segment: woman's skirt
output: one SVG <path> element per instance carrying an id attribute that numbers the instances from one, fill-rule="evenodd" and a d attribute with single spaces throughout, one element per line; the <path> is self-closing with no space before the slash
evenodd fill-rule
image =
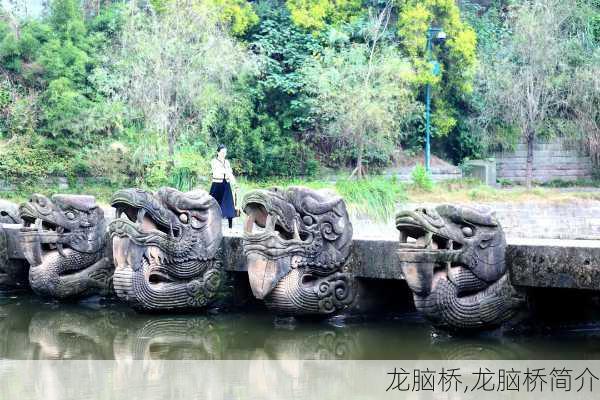
<path id="1" fill-rule="evenodd" d="M 230 184 L 224 179 L 222 182 L 213 182 L 210 189 L 210 195 L 217 200 L 221 208 L 223 218 L 235 218 L 236 216 L 234 201 L 232 192 Z"/>

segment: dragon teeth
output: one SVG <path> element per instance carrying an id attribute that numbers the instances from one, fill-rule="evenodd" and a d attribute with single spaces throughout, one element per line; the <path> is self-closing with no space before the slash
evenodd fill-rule
<path id="1" fill-rule="evenodd" d="M 274 218 L 269 214 L 267 218 L 267 220 L 265 226 L 266 231 L 274 231 L 275 225 L 275 218 Z"/>
<path id="2" fill-rule="evenodd" d="M 248 216 L 246 222 L 244 226 L 244 232 L 247 233 L 252 233 L 254 224 L 255 217 L 251 214 L 249 215 Z"/>
<path id="3" fill-rule="evenodd" d="M 146 211 L 144 208 L 140 208 L 138 211 L 137 216 L 137 218 L 136 222 L 140 224 L 142 224 Z"/>
<path id="4" fill-rule="evenodd" d="M 407 243 L 407 233 L 403 231 L 400 231 L 399 235 L 399 239 L 400 243 Z"/>
<path id="5" fill-rule="evenodd" d="M 417 245 L 424 248 L 431 248 L 433 233 L 429 232 L 426 233 L 426 234 L 421 237 L 417 240 Z"/>
<path id="6" fill-rule="evenodd" d="M 63 248 L 63 244 L 61 243 L 57 243 L 57 248 L 58 252 L 62 257 L 66 257 L 66 255 Z"/>

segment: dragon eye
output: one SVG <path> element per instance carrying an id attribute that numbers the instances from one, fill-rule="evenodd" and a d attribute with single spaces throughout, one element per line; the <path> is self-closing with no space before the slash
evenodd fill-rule
<path id="1" fill-rule="evenodd" d="M 179 218 L 181 222 L 187 224 L 188 222 L 188 218 L 187 214 L 183 213 L 179 215 Z"/>
<path id="2" fill-rule="evenodd" d="M 314 221 L 312 217 L 308 215 L 307 215 L 302 218 L 304 224 L 308 226 L 313 225 Z"/>
<path id="3" fill-rule="evenodd" d="M 65 215 L 68 219 L 72 219 L 71 220 L 75 218 L 75 214 L 71 211 L 69 211 L 65 213 Z"/>
<path id="4" fill-rule="evenodd" d="M 466 226 L 462 228 L 462 232 L 464 236 L 469 237 L 473 236 L 473 229 L 470 227 Z"/>

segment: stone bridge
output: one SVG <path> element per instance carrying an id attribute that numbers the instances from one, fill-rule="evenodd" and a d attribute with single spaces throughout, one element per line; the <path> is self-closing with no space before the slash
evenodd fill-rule
<path id="1" fill-rule="evenodd" d="M 600 291 L 600 241 L 592 240 L 575 240 L 508 238 L 507 262 L 512 283 L 516 286 L 589 290 Z M 397 262 L 398 241 L 396 237 L 384 239 L 354 239 L 350 268 L 357 278 L 391 280 L 404 280 L 403 276 Z M 225 235 L 223 242 L 225 269 L 234 272 L 246 272 L 247 270 L 242 249 L 242 237 L 238 234 Z"/>

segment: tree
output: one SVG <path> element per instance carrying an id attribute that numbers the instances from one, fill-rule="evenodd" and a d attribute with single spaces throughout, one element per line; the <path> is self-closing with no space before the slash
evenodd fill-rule
<path id="1" fill-rule="evenodd" d="M 139 118 L 147 129 L 160 133 L 167 138 L 170 162 L 172 167 L 177 139 L 181 132 L 190 128 L 208 130 L 222 107 L 226 107 L 235 95 L 232 85 L 239 77 L 254 71 L 257 65 L 255 58 L 238 43 L 234 41 L 213 15 L 214 9 L 186 0 L 176 0 L 166 4 L 163 11 L 157 14 L 151 10 L 140 10 L 135 2 L 131 6 L 128 22 L 124 25 L 116 68 L 122 82 L 117 87 L 116 98 L 123 101 L 128 105 L 132 118 Z"/>
<path id="2" fill-rule="evenodd" d="M 570 110 L 573 115 L 573 119 L 585 146 L 592 158 L 593 165 L 596 171 L 600 171 L 600 49 L 592 58 L 589 64 L 581 67 L 576 70 L 572 82 L 569 86 L 568 95 L 568 102 Z"/>
<path id="3" fill-rule="evenodd" d="M 398 9 L 397 30 L 400 40 L 400 46 L 408 55 L 415 70 L 416 83 L 423 87 L 429 82 L 433 91 L 432 131 L 435 136 L 444 137 L 454 130 L 462 112 L 466 108 L 465 98 L 472 90 L 472 86 L 477 64 L 476 44 L 477 40 L 476 34 L 469 24 L 461 19 L 461 12 L 455 0 L 397 0 Z M 441 27 L 447 35 L 447 39 L 443 46 L 434 46 L 433 50 L 435 59 L 440 63 L 440 75 L 434 75 L 430 64 L 426 57 L 427 30 L 431 26 Z"/>
<path id="4" fill-rule="evenodd" d="M 346 22 L 364 12 L 363 0 L 287 0 L 286 4 L 291 14 L 292 21 L 297 25 L 303 28 L 314 30 L 321 30 L 328 24 L 336 25 L 342 22 Z"/>
<path id="5" fill-rule="evenodd" d="M 386 30 L 390 17 L 391 4 L 389 2 L 380 14 L 373 18 L 365 43 L 357 43 L 347 44 L 339 49 L 327 48 L 322 55 L 306 66 L 304 72 L 307 82 L 307 91 L 315 97 L 317 111 L 324 123 L 326 135 L 339 138 L 342 142 L 356 149 L 356 166 L 351 176 L 363 177 L 363 157 L 367 148 L 382 150 L 391 146 L 402 133 L 402 124 L 408 116 L 415 112 L 416 107 L 410 82 L 413 78 L 413 71 L 408 61 L 400 56 L 394 45 L 382 45 L 381 40 Z"/>
<path id="6" fill-rule="evenodd" d="M 577 9 L 573 10 L 574 16 L 571 20 L 569 29 L 570 35 L 578 39 L 571 45 L 567 56 L 573 65 L 573 72 L 568 87 L 567 100 L 568 104 L 567 116 L 573 123 L 577 130 L 577 137 L 590 154 L 595 176 L 600 178 L 600 42 L 600 2 L 593 0 L 585 0 L 577 3 Z"/>
<path id="7" fill-rule="evenodd" d="M 573 69 L 568 60 L 569 48 L 577 38 L 569 33 L 567 26 L 576 6 L 575 1 L 541 0 L 523 3 L 509 12 L 508 21 L 510 34 L 506 35 L 501 52 L 497 52 L 489 59 L 485 59 L 480 75 L 485 106 L 480 117 L 480 125 L 487 134 L 492 136 L 491 141 L 502 142 L 502 138 L 497 135 L 498 124 L 516 127 L 527 146 L 526 173 L 526 184 L 529 189 L 532 185 L 533 163 L 533 145 L 539 133 L 548 129 L 556 118 L 561 117 L 568 102 L 568 86 Z"/>
<path id="8" fill-rule="evenodd" d="M 260 57 L 261 73 L 245 81 L 240 80 L 236 81 L 237 90 L 241 95 L 236 97 L 233 107 L 228 108 L 227 112 L 221 115 L 212 133 L 222 143 L 228 144 L 233 168 L 238 168 L 247 176 L 253 177 L 310 175 L 314 173 L 316 165 L 311 148 L 300 142 L 298 132 L 302 131 L 310 110 L 302 95 L 303 81 L 301 71 L 304 62 L 322 49 L 316 36 L 294 24 L 286 7 L 275 1 L 260 1 L 255 4 L 255 10 L 261 21 L 249 30 L 246 39 L 250 48 Z"/>

